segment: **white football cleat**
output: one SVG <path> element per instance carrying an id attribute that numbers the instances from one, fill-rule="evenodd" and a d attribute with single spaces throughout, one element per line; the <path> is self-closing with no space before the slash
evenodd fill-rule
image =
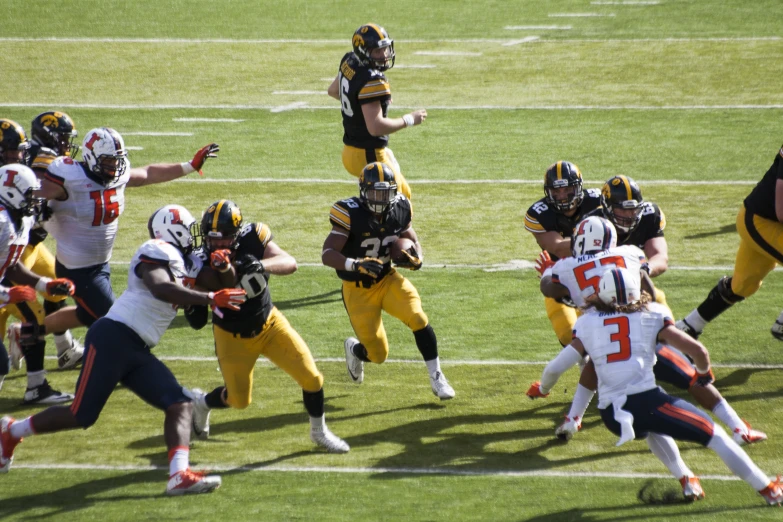
<path id="1" fill-rule="evenodd" d="M 206 395 L 201 389 L 195 388 L 191 390 L 183 387 L 183 393 L 193 401 L 193 409 L 191 426 L 193 437 L 202 440 L 208 440 L 210 429 L 210 416 L 211 410 L 206 404 L 205 399 Z"/>
<path id="2" fill-rule="evenodd" d="M 576 416 L 572 419 L 566 415 L 565 420 L 555 431 L 556 437 L 561 440 L 567 441 L 571 440 L 576 433 L 581 430 L 582 420 L 580 417 Z"/>
<path id="3" fill-rule="evenodd" d="M 181 471 L 171 476 L 168 482 L 166 490 L 167 495 L 175 496 L 189 494 L 209 493 L 220 487 L 222 482 L 220 476 L 207 475 L 203 472 L 196 472 L 189 469 Z"/>
<path id="4" fill-rule="evenodd" d="M 330 453 L 346 453 L 350 450 L 350 446 L 346 442 L 335 435 L 325 426 L 319 429 L 311 427 L 310 436 L 311 440 L 316 444 L 326 449 Z"/>
<path id="5" fill-rule="evenodd" d="M 737 428 L 732 435 L 733 440 L 739 445 L 742 446 L 747 444 L 751 444 L 767 440 L 767 435 L 763 432 L 753 429 L 748 422 L 743 419 L 746 429 Z"/>
<path id="6" fill-rule="evenodd" d="M 705 496 L 704 492 L 701 486 L 699 478 L 694 476 L 692 477 L 684 476 L 679 479 L 683 490 L 683 495 L 686 500 L 691 501 L 700 500 L 704 498 Z"/>
<path id="7" fill-rule="evenodd" d="M 15 448 L 23 439 L 17 439 L 12 437 L 10 433 L 10 427 L 15 421 L 14 419 L 8 416 L 0 418 L 0 473 L 8 473 L 14 458 L 13 454 Z"/>
<path id="8" fill-rule="evenodd" d="M 772 327 L 771 328 L 771 333 L 773 337 L 779 340 L 783 341 L 783 324 L 776 320 Z"/>
<path id="9" fill-rule="evenodd" d="M 70 346 L 62 350 L 57 345 L 58 361 L 58 369 L 63 370 L 70 369 L 76 367 L 82 360 L 84 353 L 84 346 L 79 341 L 74 338 L 72 338 Z"/>
<path id="10" fill-rule="evenodd" d="M 22 362 L 25 356 L 22 351 L 20 343 L 21 325 L 20 323 L 12 323 L 7 329 L 6 335 L 8 342 L 8 350 L 10 358 L 10 365 L 12 370 L 20 370 L 22 366 Z"/>
<path id="11" fill-rule="evenodd" d="M 442 400 L 448 400 L 455 397 L 455 392 L 441 371 L 437 371 L 430 375 L 432 393 Z"/>
<path id="12" fill-rule="evenodd" d="M 350 337 L 345 340 L 344 345 L 347 369 L 350 377 L 354 383 L 359 384 L 363 383 L 364 373 L 364 362 L 354 355 L 353 351 L 353 347 L 359 343 L 358 339 Z"/>
<path id="13" fill-rule="evenodd" d="M 783 486 L 781 483 L 781 477 L 779 474 L 775 480 L 771 482 L 768 486 L 759 492 L 769 505 L 773 505 L 780 506 L 783 502 Z"/>

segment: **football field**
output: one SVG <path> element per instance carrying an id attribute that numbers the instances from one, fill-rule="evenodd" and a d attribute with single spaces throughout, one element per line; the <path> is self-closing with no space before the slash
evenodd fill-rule
<path id="1" fill-rule="evenodd" d="M 36 2 L 5 0 L 3 6 L 0 115 L 25 126 L 43 110 L 65 110 L 75 121 L 81 138 L 91 127 L 111 126 L 124 136 L 132 165 L 187 161 L 203 144 L 220 143 L 220 155 L 197 174 L 163 185 L 129 189 L 112 262 L 114 292 L 125 289 L 128 261 L 146 238 L 149 214 L 165 204 L 178 203 L 198 217 L 215 199 L 233 199 L 247 221 L 268 223 L 278 244 L 299 261 L 297 273 L 269 280 L 273 300 L 309 345 L 325 378 L 326 414 L 330 429 L 352 446 L 348 455 L 329 455 L 312 445 L 300 390 L 292 379 L 262 359 L 256 367 L 252 404 L 245 410 L 213 411 L 210 440 L 192 443 L 191 465 L 221 473 L 224 485 L 214 494 L 182 498 L 164 497 L 168 467 L 161 414 L 120 386 L 93 428 L 26 439 L 16 450 L 12 472 L 0 477 L 0 520 L 74 520 L 783 520 L 783 510 L 768 508 L 760 496 L 732 474 L 713 453 L 694 444 L 680 444 L 684 460 L 701 479 L 707 498 L 692 504 L 682 502 L 680 485 L 640 440 L 615 448 L 616 437 L 604 428 L 593 402 L 579 434 L 564 444 L 553 433 L 567 411 L 579 374 L 568 371 L 548 398 L 530 401 L 524 393 L 560 347 L 547 319 L 533 262 L 540 250 L 522 222 L 527 208 L 543 196 L 543 172 L 558 159 L 578 164 L 590 189 L 621 173 L 636 179 L 645 197 L 665 211 L 670 270 L 655 280 L 678 319 L 700 304 L 720 277 L 731 273 L 738 241 L 734 222 L 742 201 L 768 168 L 783 142 L 783 4 L 778 0 L 605 1 L 575 0 L 398 1 L 375 4 L 354 1 L 128 0 Z M 391 135 L 390 144 L 413 191 L 414 225 L 426 254 L 423 270 L 404 273 L 417 287 L 438 340 L 443 370 L 458 395 L 445 403 L 434 397 L 412 334 L 394 318 L 384 316 L 391 348 L 387 363 L 366 366 L 364 384 L 352 385 L 345 369 L 343 339 L 352 334 L 335 273 L 320 264 L 321 246 L 330 229 L 329 209 L 335 201 L 359 194 L 356 182 L 341 166 L 342 130 L 339 103 L 325 94 L 356 27 L 371 21 L 384 26 L 395 40 L 396 64 L 387 74 L 393 95 L 390 117 L 427 108 L 426 123 Z M 768 276 L 759 292 L 712 322 L 700 339 L 710 351 L 720 391 L 740 415 L 770 438 L 745 450 L 771 478 L 783 470 L 783 345 L 768 332 L 783 307 L 783 275 L 777 270 Z M 210 330 L 192 331 L 180 314 L 155 350 L 185 386 L 210 390 L 221 384 Z M 23 418 L 41 409 L 20 406 L 27 378 L 17 371 L 7 377 L 0 393 L 0 414 Z M 58 372 L 49 342 L 49 380 L 56 389 L 72 392 L 79 372 Z"/>

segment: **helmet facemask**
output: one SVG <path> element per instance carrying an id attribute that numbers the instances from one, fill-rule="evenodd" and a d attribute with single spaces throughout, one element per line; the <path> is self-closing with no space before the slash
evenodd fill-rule
<path id="1" fill-rule="evenodd" d="M 397 194 L 397 186 L 395 182 L 382 181 L 378 181 L 369 186 L 362 186 L 360 190 L 360 197 L 367 209 L 377 215 L 384 215 L 388 210 L 392 202 L 395 198 Z"/>
<path id="2" fill-rule="evenodd" d="M 374 24 L 368 24 L 361 27 L 354 33 L 353 40 L 353 47 L 354 53 L 362 64 L 382 72 L 392 68 L 394 66 L 396 54 L 394 48 L 394 41 L 388 35 L 385 29 Z"/>
<path id="3" fill-rule="evenodd" d="M 630 178 L 626 176 L 615 176 L 606 182 L 601 193 L 601 203 L 604 215 L 614 224 L 620 234 L 625 235 L 630 234 L 639 224 L 641 220 L 644 200 L 637 184 Z"/>
<path id="4" fill-rule="evenodd" d="M 100 128 L 87 132 L 82 149 L 83 158 L 90 172 L 106 185 L 113 183 L 124 175 L 128 167 L 127 151 L 124 146 L 124 142 L 117 132 L 109 128 Z"/>

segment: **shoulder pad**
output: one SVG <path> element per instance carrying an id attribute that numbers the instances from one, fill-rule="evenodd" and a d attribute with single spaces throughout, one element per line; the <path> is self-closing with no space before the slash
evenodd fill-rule
<path id="1" fill-rule="evenodd" d="M 240 237 L 243 237 L 253 233 L 257 236 L 262 246 L 265 247 L 273 238 L 270 228 L 261 222 L 244 225 L 240 232 Z"/>
<path id="2" fill-rule="evenodd" d="M 350 231 L 351 227 L 351 223 L 350 208 L 355 208 L 357 205 L 355 201 L 351 199 L 342 200 L 335 203 L 330 210 L 329 220 L 332 224 Z"/>
<path id="3" fill-rule="evenodd" d="M 183 258 L 179 251 L 173 246 L 161 240 L 154 239 L 150 239 L 140 246 L 136 253 L 142 262 L 149 262 L 164 265 L 168 265 L 173 262 L 183 262 Z"/>

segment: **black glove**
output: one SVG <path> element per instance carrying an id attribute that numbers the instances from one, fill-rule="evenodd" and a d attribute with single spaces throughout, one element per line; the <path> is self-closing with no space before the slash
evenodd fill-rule
<path id="1" fill-rule="evenodd" d="M 196 330 L 199 330 L 207 324 L 208 320 L 208 305 L 192 305 L 184 308 L 184 313 L 185 317 L 190 327 Z"/>
<path id="2" fill-rule="evenodd" d="M 368 276 L 376 280 L 383 270 L 383 262 L 377 258 L 366 257 L 364 258 L 355 260 L 353 264 L 353 269 L 363 275 Z"/>
<path id="3" fill-rule="evenodd" d="M 570 296 L 566 296 L 555 299 L 557 303 L 559 303 L 572 308 L 578 308 Z"/>
<path id="4" fill-rule="evenodd" d="M 234 263 L 237 273 L 243 275 L 255 273 L 265 273 L 265 268 L 261 261 L 251 254 L 244 254 L 239 256 Z"/>

